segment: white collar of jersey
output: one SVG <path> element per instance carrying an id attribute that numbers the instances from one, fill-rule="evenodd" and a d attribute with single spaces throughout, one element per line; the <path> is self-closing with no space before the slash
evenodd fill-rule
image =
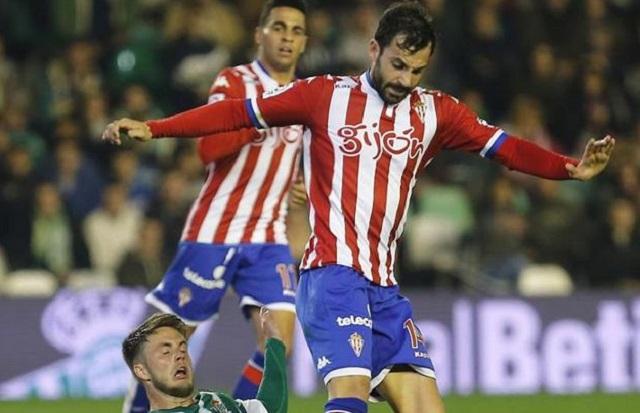
<path id="1" fill-rule="evenodd" d="M 410 93 L 401 101 L 397 103 L 393 104 L 389 104 L 382 98 L 373 84 L 373 80 L 371 77 L 370 70 L 365 71 L 360 77 L 361 83 L 363 85 L 362 89 L 364 93 L 376 96 L 379 99 L 388 107 L 395 107 L 406 99 L 410 99 L 412 93 Z"/>
<path id="2" fill-rule="evenodd" d="M 274 89 L 280 86 L 276 80 L 271 77 L 266 69 L 260 61 L 256 59 L 251 63 L 251 67 L 258 76 L 266 91 Z"/>

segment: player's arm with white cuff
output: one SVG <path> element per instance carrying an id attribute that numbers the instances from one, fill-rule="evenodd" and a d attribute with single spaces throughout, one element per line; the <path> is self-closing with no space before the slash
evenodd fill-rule
<path id="1" fill-rule="evenodd" d="M 246 409 L 247 413 L 287 413 L 288 404 L 287 368 L 284 343 L 278 339 L 271 338 L 266 341 L 265 348 L 265 364 L 263 378 L 255 400 L 251 400 L 237 401 Z"/>

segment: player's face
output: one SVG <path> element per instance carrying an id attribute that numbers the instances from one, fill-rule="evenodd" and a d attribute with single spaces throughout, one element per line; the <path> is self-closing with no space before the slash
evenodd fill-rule
<path id="1" fill-rule="evenodd" d="M 397 35 L 383 51 L 375 40 L 371 40 L 369 52 L 372 60 L 371 73 L 376 88 L 384 101 L 390 104 L 395 104 L 403 100 L 419 83 L 425 70 L 430 62 L 431 52 L 431 45 L 412 53 L 399 46 L 403 39 L 403 35 Z"/>
<path id="2" fill-rule="evenodd" d="M 289 7 L 275 7 L 271 11 L 263 27 L 257 27 L 255 39 L 260 48 L 259 54 L 261 59 L 264 59 L 266 64 L 278 71 L 287 71 L 296 65 L 299 58 L 305 48 L 307 39 L 306 30 L 305 16 L 300 10 Z"/>
<path id="3" fill-rule="evenodd" d="M 191 360 L 187 351 L 187 343 L 185 337 L 173 328 L 167 327 L 161 327 L 153 334 L 148 337 L 148 341 L 145 345 L 143 357 L 145 361 L 145 366 L 149 374 L 149 379 L 154 387 L 164 394 L 175 397 L 187 397 L 194 393 L 193 372 Z"/>

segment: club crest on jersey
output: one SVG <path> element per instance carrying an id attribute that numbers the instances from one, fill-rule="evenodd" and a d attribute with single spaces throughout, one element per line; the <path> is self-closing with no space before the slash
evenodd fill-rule
<path id="1" fill-rule="evenodd" d="M 178 294 L 178 303 L 179 307 L 182 307 L 189 303 L 192 299 L 192 294 L 191 289 L 187 287 L 182 287 L 184 288 L 181 288 Z"/>
<path id="2" fill-rule="evenodd" d="M 361 357 L 360 356 L 365 344 L 365 342 L 363 338 L 359 333 L 355 332 L 350 335 L 348 341 L 354 353 L 357 357 Z"/>
<path id="3" fill-rule="evenodd" d="M 427 105 L 422 94 L 419 95 L 419 100 L 415 101 L 412 105 L 412 108 L 416 113 L 421 122 L 424 123 L 426 114 L 427 106 Z"/>
<path id="4" fill-rule="evenodd" d="M 378 159 L 384 152 L 392 156 L 402 154 L 408 152 L 409 158 L 415 158 L 421 155 L 424 151 L 424 147 L 421 139 L 411 135 L 416 131 L 413 127 L 399 132 L 392 130 L 381 133 L 378 128 L 378 123 L 374 123 L 369 126 L 365 124 L 351 125 L 347 125 L 339 129 L 337 132 L 342 141 L 339 147 L 345 156 L 358 156 L 365 146 L 372 147 L 375 151 L 373 159 Z"/>

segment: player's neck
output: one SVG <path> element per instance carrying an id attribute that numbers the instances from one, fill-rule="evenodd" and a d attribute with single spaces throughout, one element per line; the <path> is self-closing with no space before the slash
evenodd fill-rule
<path id="1" fill-rule="evenodd" d="M 147 395 L 149 400 L 150 406 L 150 410 L 153 411 L 165 409 L 171 409 L 179 407 L 186 407 L 191 405 L 195 403 L 195 399 L 194 394 L 186 397 L 176 397 L 165 394 L 156 389 L 151 389 L 147 388 Z"/>
<path id="2" fill-rule="evenodd" d="M 268 63 L 265 59 L 258 57 L 256 60 L 261 67 L 265 70 L 268 75 L 280 85 L 284 85 L 292 82 L 295 78 L 295 66 L 293 66 L 287 70 L 279 70 L 274 67 Z"/>

